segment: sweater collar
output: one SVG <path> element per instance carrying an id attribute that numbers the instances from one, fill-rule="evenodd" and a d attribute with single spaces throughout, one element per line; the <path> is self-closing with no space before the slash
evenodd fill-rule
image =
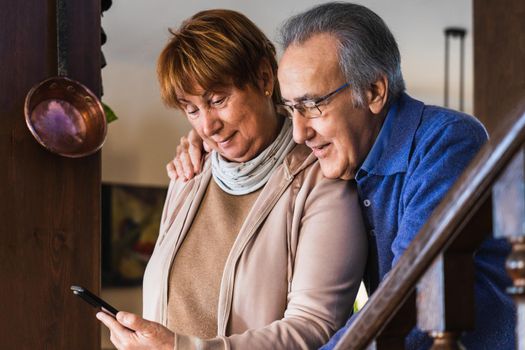
<path id="1" fill-rule="evenodd" d="M 356 174 L 356 179 L 362 178 L 365 174 L 382 175 L 392 175 L 396 173 L 402 173 L 407 171 L 409 158 L 416 131 L 420 123 L 422 114 L 424 107 L 423 103 L 412 98 L 404 93 L 391 105 L 379 134 L 363 164 Z"/>

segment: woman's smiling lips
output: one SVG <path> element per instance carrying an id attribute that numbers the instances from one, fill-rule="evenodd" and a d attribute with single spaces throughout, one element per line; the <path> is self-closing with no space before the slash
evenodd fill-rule
<path id="1" fill-rule="evenodd" d="M 217 145 L 219 145 L 221 148 L 226 147 L 227 147 L 233 138 L 236 133 L 235 131 L 233 134 L 226 138 L 221 141 L 216 141 Z"/>

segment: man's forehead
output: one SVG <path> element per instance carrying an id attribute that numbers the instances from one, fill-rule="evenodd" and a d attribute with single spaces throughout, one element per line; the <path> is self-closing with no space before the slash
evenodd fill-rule
<path id="1" fill-rule="evenodd" d="M 297 42 L 293 42 L 284 50 L 283 57 L 288 54 L 303 55 L 312 58 L 318 58 L 332 60 L 332 59 L 336 60 L 339 44 L 339 40 L 334 35 L 326 33 L 322 33 L 318 34 L 315 34 L 305 40 Z"/>
<path id="2" fill-rule="evenodd" d="M 282 77 L 290 78 L 295 76 L 300 77 L 304 77 L 310 75 L 310 74 L 314 75 L 320 71 L 326 70 L 327 66 L 323 65 L 321 61 L 315 59 L 306 52 L 305 55 L 297 54 L 293 51 L 289 51 L 290 55 L 283 55 L 280 63 L 278 69 L 278 77 L 284 76 Z"/>
<path id="3" fill-rule="evenodd" d="M 331 72 L 339 70 L 338 41 L 333 35 L 325 34 L 317 34 L 302 42 L 296 42 L 289 45 L 283 53 L 279 65 L 283 72 L 287 72 L 290 70 L 301 70 L 307 73 Z"/>
<path id="4" fill-rule="evenodd" d="M 295 44 L 288 47 L 283 54 L 278 69 L 278 78 L 281 86 L 281 90 L 284 98 L 288 100 L 297 100 L 324 95 L 331 86 L 344 80 L 339 65 L 337 56 L 337 52 L 327 52 L 326 49 L 332 49 L 331 45 L 319 44 L 319 41 L 308 41 L 302 44 Z"/>

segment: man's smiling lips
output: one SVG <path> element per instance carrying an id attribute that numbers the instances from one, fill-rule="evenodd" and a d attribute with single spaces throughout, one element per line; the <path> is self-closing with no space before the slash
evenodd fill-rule
<path id="1" fill-rule="evenodd" d="M 316 145 L 312 145 L 307 143 L 306 145 L 309 147 L 317 158 L 321 158 L 325 157 L 328 151 L 328 149 L 331 144 L 332 143 L 328 143 Z"/>

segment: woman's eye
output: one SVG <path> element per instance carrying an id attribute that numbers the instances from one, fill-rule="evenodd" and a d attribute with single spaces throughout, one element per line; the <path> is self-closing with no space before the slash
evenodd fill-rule
<path id="1" fill-rule="evenodd" d="M 211 105 L 216 106 L 220 106 L 224 101 L 225 103 L 226 97 L 221 97 L 223 98 L 219 98 L 211 101 Z"/>
<path id="2" fill-rule="evenodd" d="M 198 112 L 198 108 L 197 108 L 190 106 L 186 106 L 185 109 L 186 114 L 191 116 L 195 116 Z"/>

